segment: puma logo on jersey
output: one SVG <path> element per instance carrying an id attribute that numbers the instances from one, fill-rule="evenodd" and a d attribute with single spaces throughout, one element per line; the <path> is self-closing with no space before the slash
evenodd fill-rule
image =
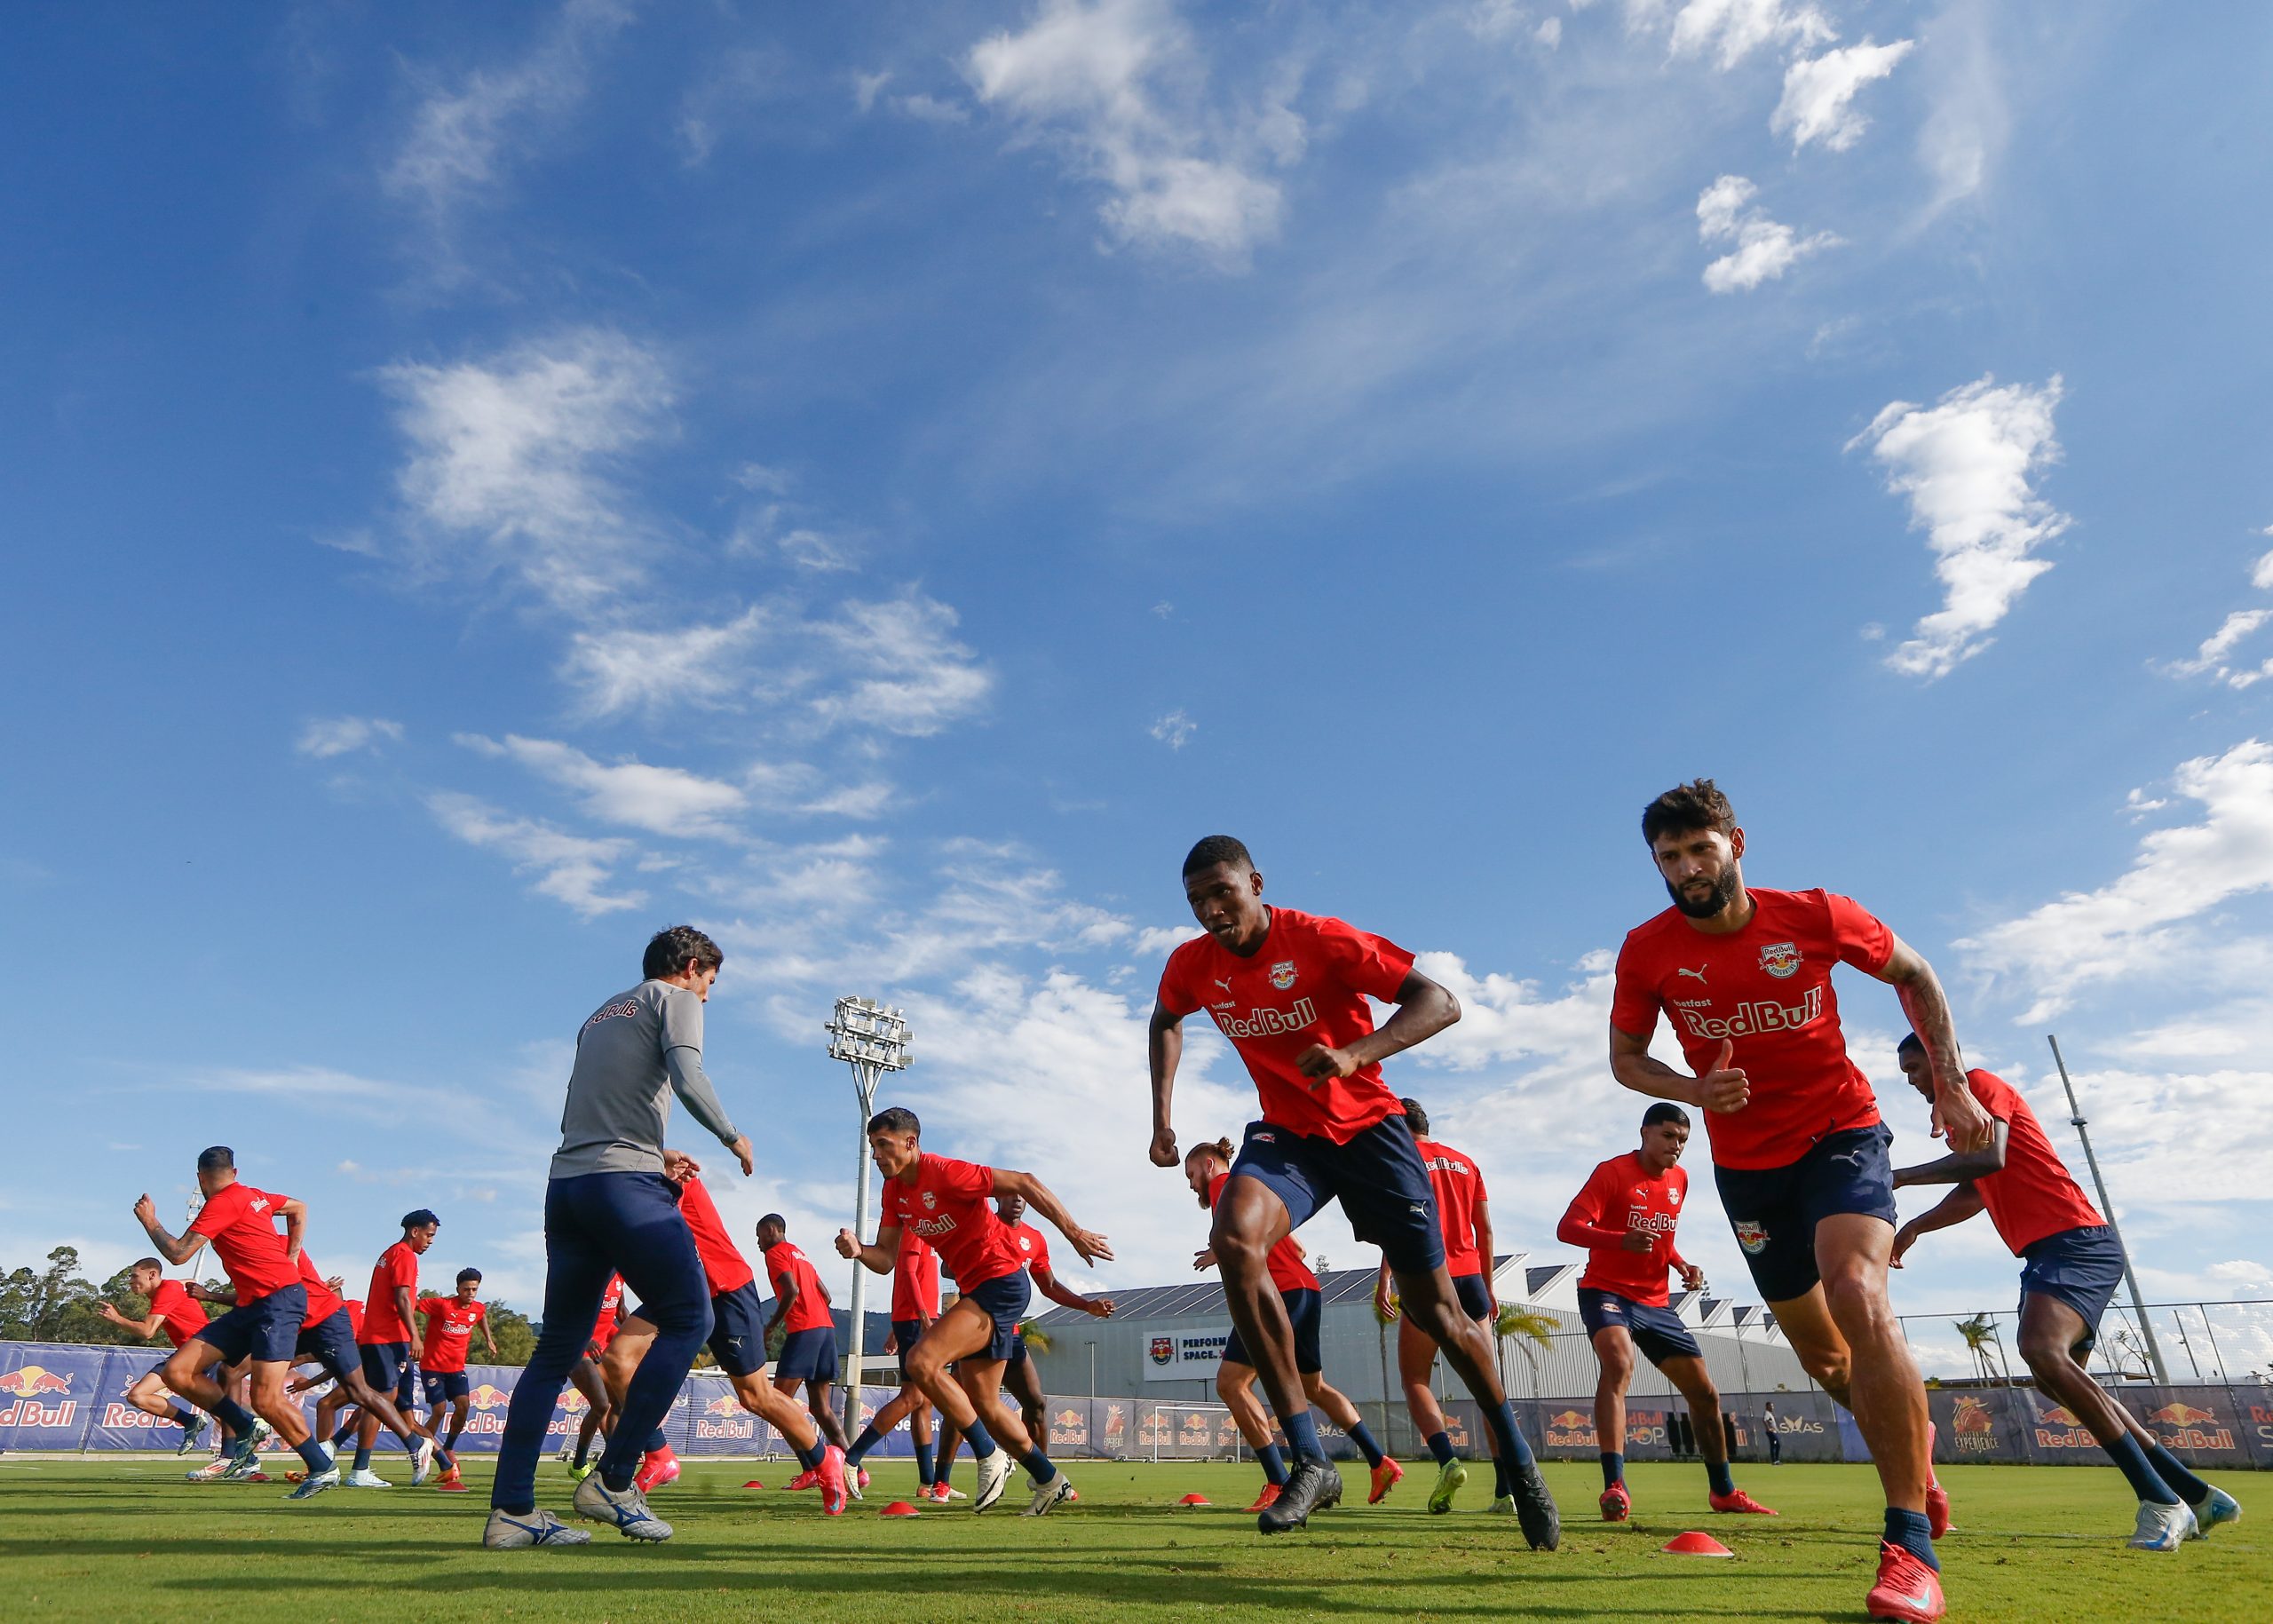
<path id="1" fill-rule="evenodd" d="M 1702 970 L 1682 968 L 1675 970 L 1676 977 L 1688 977 L 1698 980 L 1701 984 L 1706 983 L 1706 976 Z"/>

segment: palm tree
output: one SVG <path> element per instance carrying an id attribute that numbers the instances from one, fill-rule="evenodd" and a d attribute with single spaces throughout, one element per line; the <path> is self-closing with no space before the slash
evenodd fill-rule
<path id="1" fill-rule="evenodd" d="M 1018 1332 L 1030 1353 L 1046 1354 L 1051 1351 L 1051 1337 L 1035 1320 L 1028 1320 L 1020 1325 Z"/>
<path id="2" fill-rule="evenodd" d="M 1992 1318 L 1984 1311 L 1968 1319 L 1952 1323 L 1973 1357 L 1977 1373 L 1984 1385 L 1994 1383 L 1999 1377 L 1991 1351 L 1996 1337 L 1996 1328 Z"/>
<path id="3" fill-rule="evenodd" d="M 1550 1348 L 1553 1335 L 1559 1328 L 1558 1322 L 1548 1314 L 1502 1302 L 1493 1327 L 1496 1340 L 1502 1344 L 1511 1343 L 1525 1359 L 1531 1375 L 1532 1397 L 1539 1397 L 1539 1350 Z M 1507 1383 L 1504 1352 L 1501 1359 L 1503 1388 Z"/>

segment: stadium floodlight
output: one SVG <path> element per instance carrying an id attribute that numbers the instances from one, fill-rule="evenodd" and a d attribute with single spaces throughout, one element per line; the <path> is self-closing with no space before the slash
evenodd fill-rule
<path id="1" fill-rule="evenodd" d="M 2170 1379 L 2152 1329 L 2126 1245 L 2123 1243 L 2114 1208 L 2087 1130 L 2087 1120 L 2082 1113 L 2055 1034 L 2047 1035 L 2071 1107 L 2071 1123 L 2078 1132 L 2100 1200 L 2102 1212 L 2117 1242 L 2122 1259 L 2124 1277 L 2129 1288 L 2149 1362 L 2158 1383 L 2167 1386 Z"/>
<path id="2" fill-rule="evenodd" d="M 883 1073 L 906 1069 L 911 1059 L 909 1030 L 901 1010 L 866 997 L 839 997 L 826 1029 L 829 1034 L 828 1056 L 851 1066 L 859 1110 L 854 1235 L 860 1245 L 867 1242 L 871 1170 L 866 1125 L 873 1113 L 876 1091 Z M 844 1384 L 844 1425 L 849 1435 L 860 1429 L 859 1398 L 865 1324 L 864 1295 L 868 1269 L 856 1259 L 852 1265 L 847 1379 Z"/>

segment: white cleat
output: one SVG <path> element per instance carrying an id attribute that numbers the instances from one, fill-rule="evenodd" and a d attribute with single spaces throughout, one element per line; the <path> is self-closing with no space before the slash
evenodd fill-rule
<path id="1" fill-rule="evenodd" d="M 637 1486 L 619 1493 L 608 1489 L 601 1475 L 595 1471 L 576 1486 L 572 1504 L 580 1515 L 611 1526 L 626 1538 L 649 1541 L 669 1541 L 674 1532 L 669 1525 L 654 1517 Z"/>
<path id="2" fill-rule="evenodd" d="M 1007 1450 L 999 1448 L 978 1462 L 978 1490 L 973 1504 L 973 1511 L 983 1513 L 999 1502 L 1002 1497 L 1011 1473 L 1011 1462 Z"/>
<path id="3" fill-rule="evenodd" d="M 352 1470 L 342 1481 L 342 1485 L 348 1488 L 365 1489 L 392 1489 L 392 1484 L 368 1469 Z"/>
<path id="4" fill-rule="evenodd" d="M 590 1543 L 590 1533 L 563 1523 L 550 1512 L 540 1509 L 525 1517 L 515 1517 L 502 1510 L 493 1510 L 485 1527 L 481 1544 L 487 1549 L 511 1549 L 543 1545 L 554 1546 L 582 1545 Z"/>
<path id="5" fill-rule="evenodd" d="M 228 1454 L 218 1454 L 203 1467 L 185 1474 L 186 1480 L 194 1483 L 219 1481 L 226 1476 L 234 1458 Z"/>
<path id="6" fill-rule="evenodd" d="M 2168 1504 L 2142 1501 L 2139 1506 L 2134 1533 L 2127 1542 L 2130 1549 L 2159 1551 L 2174 1551 L 2189 1538 L 2198 1537 L 2197 1521 L 2191 1509 L 2182 1503 Z"/>
<path id="7" fill-rule="evenodd" d="M 431 1473 L 438 1453 L 438 1446 L 432 1437 L 420 1436 L 416 1446 L 409 1454 L 414 1468 L 410 1486 L 419 1486 Z"/>
<path id="8" fill-rule="evenodd" d="M 1070 1501 L 1075 1498 L 1073 1487 L 1064 1471 L 1060 1469 L 1049 1481 L 1034 1488 L 1029 1505 L 1020 1515 L 1024 1517 L 1035 1517 L 1046 1515 L 1057 1505 Z"/>
<path id="9" fill-rule="evenodd" d="M 2195 1510 L 2197 1527 L 2191 1538 L 2206 1539 L 2213 1528 L 2239 1521 L 2243 1510 L 2237 1500 L 2221 1489 L 2212 1485 L 2208 1496 Z"/>
<path id="10" fill-rule="evenodd" d="M 326 1491 L 342 1485 L 342 1477 L 336 1465 L 320 1472 L 310 1474 L 283 1497 L 289 1501 L 298 1501 L 311 1500 Z"/>

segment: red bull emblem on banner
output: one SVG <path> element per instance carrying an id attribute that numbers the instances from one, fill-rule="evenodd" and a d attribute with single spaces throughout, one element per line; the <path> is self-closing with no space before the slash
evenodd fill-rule
<path id="1" fill-rule="evenodd" d="M 1545 1441 L 1548 1446 L 1565 1448 L 1598 1448 L 1596 1432 L 1590 1413 L 1567 1409 L 1548 1417 L 1546 1425 Z"/>
<path id="2" fill-rule="evenodd" d="M 489 1382 L 485 1382 L 474 1385 L 469 1390 L 469 1399 L 471 1408 L 477 1411 L 487 1412 L 506 1407 L 510 1404 L 511 1394 Z"/>
<path id="3" fill-rule="evenodd" d="M 2097 1447 L 2095 1440 L 2073 1413 L 2063 1406 L 2052 1406 L 2042 1411 L 2032 1432 L 2037 1446 L 2048 1449 L 2094 1449 Z"/>
<path id="4" fill-rule="evenodd" d="M 67 1374 L 47 1370 L 39 1365 L 27 1365 L 0 1377 L 0 1391 L 14 1395 L 17 1401 L 0 1408 L 0 1426 L 51 1429 L 71 1428 L 76 1420 L 77 1401 L 68 1397 L 73 1383 Z M 52 1406 L 38 1403 L 39 1397 L 65 1394 L 62 1402 Z"/>
<path id="5" fill-rule="evenodd" d="M 71 1391 L 71 1380 L 67 1374 L 50 1371 L 38 1365 L 26 1365 L 14 1372 L 0 1376 L 0 1390 L 23 1398 L 51 1394 L 64 1394 Z"/>
<path id="6" fill-rule="evenodd" d="M 2232 1430 L 2220 1422 L 2216 1413 L 2179 1400 L 2147 1413 L 2145 1419 L 2165 1446 L 2197 1449 L 2230 1449 L 2235 1446 Z"/>
<path id="7" fill-rule="evenodd" d="M 708 1401 L 703 1406 L 702 1414 L 711 1417 L 724 1417 L 733 1415 L 740 1407 L 738 1401 L 733 1395 L 725 1395 Z"/>

